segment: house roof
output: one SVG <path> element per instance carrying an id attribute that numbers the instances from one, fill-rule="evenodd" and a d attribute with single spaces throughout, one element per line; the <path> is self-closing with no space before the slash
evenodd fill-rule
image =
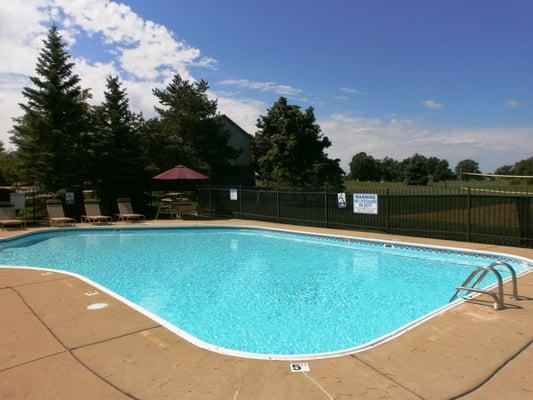
<path id="1" fill-rule="evenodd" d="M 253 139 L 254 137 L 254 136 L 247 132 L 240 126 L 227 116 L 228 115 L 223 114 L 219 116 L 221 117 L 220 118 L 226 121 L 231 125 L 238 129 L 241 133 L 250 139 Z"/>

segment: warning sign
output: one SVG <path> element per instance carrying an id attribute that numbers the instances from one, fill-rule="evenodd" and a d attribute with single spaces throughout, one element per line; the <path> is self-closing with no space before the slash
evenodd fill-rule
<path id="1" fill-rule="evenodd" d="M 369 214 L 373 214 L 378 215 L 378 194 L 358 193 L 353 195 L 353 209 L 354 213 Z"/>

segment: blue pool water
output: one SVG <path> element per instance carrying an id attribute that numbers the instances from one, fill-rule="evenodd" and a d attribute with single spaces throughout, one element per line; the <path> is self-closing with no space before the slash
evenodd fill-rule
<path id="1" fill-rule="evenodd" d="M 475 266 L 486 265 L 503 257 L 406 246 L 384 247 L 383 243 L 247 228 L 161 228 L 157 229 L 109 229 L 57 231 L 32 235 L 0 244 L 0 265 L 47 267 L 78 273 L 134 302 L 186 332 L 207 343 L 229 349 L 247 352 L 282 355 L 332 352 L 364 344 L 388 333 L 446 304 L 455 289 L 469 274 Z M 519 260 L 507 258 L 519 273 L 528 267 Z"/>

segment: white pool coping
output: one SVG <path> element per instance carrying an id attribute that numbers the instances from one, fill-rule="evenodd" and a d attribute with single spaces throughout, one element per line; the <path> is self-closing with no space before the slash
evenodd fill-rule
<path id="1" fill-rule="evenodd" d="M 164 319 L 100 284 L 95 282 L 84 276 L 73 272 L 51 268 L 47 268 L 27 266 L 18 266 L 0 265 L 1 269 L 21 269 L 45 271 L 63 274 L 79 279 L 107 294 L 137 311 L 184 339 L 198 347 L 221 354 L 252 359 L 286 361 L 303 361 L 307 360 L 331 358 L 357 353 L 371 349 L 390 341 L 413 329 L 423 323 L 471 299 L 481 295 L 481 293 L 472 294 L 440 307 L 388 333 L 366 343 L 337 351 L 306 354 L 282 355 L 247 352 L 229 349 L 208 343 L 190 334 Z M 289 233 L 337 238 L 414 247 L 466 252 L 475 254 L 497 256 L 515 259 L 527 264 L 526 270 L 516 274 L 517 278 L 533 272 L 533 260 L 525 257 L 504 253 L 445 246 L 421 244 L 394 240 L 363 238 L 355 236 L 331 234 L 281 228 L 250 225 L 210 224 L 192 223 L 190 224 L 171 225 L 103 226 L 74 227 L 46 228 L 31 232 L 24 232 L 5 238 L 0 239 L 0 243 L 43 233 L 76 230 L 123 230 L 146 229 L 177 229 L 194 227 L 266 230 Z M 496 287 L 497 283 L 486 287 L 490 290 Z M 507 277 L 503 282 L 509 282 L 512 277 Z"/>

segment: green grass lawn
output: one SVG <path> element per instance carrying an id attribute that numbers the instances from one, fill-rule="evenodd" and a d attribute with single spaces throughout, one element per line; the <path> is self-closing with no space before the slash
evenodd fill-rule
<path id="1" fill-rule="evenodd" d="M 464 188 L 494 190 L 498 190 L 512 192 L 533 192 L 533 184 L 528 184 L 524 181 L 512 185 L 509 180 L 474 180 L 464 181 L 454 180 L 439 182 L 435 182 L 432 186 L 414 185 L 408 185 L 402 182 L 386 182 L 382 183 L 376 182 L 366 182 L 351 180 L 345 180 L 345 186 L 348 191 L 352 191 L 359 189 L 378 188 L 382 190 L 390 189 L 391 190 L 396 190 L 417 192 L 432 191 L 442 189 L 460 190 Z"/>

